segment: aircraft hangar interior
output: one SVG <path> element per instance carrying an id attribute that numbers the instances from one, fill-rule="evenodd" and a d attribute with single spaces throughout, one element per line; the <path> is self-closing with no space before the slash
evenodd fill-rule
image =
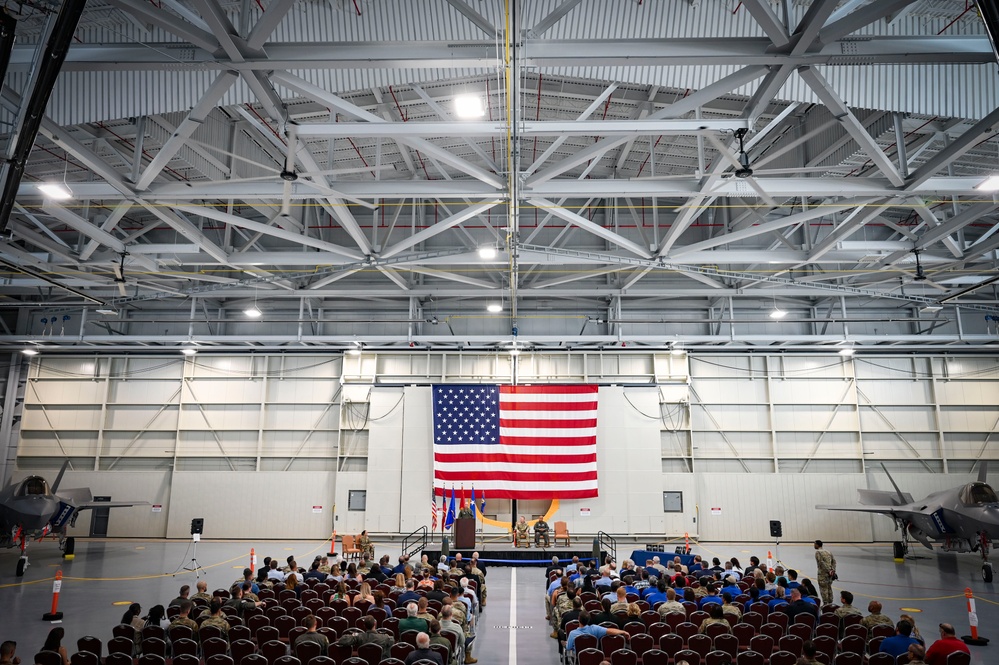
<path id="1" fill-rule="evenodd" d="M 298 652 L 294 631 L 314 615 L 337 641 L 362 611 L 336 605 L 335 587 L 262 589 L 261 607 L 229 606 L 231 645 L 158 646 L 156 617 L 130 650 L 111 652 L 113 631 L 130 603 L 170 609 L 181 585 L 229 594 L 251 554 L 309 568 L 315 557 L 371 542 L 376 556 L 482 554 L 462 630 L 475 641 L 446 653 L 449 663 L 629 665 L 793 663 L 814 646 L 823 665 L 889 665 L 880 647 L 909 615 L 928 646 L 992 633 L 999 619 L 989 552 L 999 531 L 999 502 L 989 483 L 999 435 L 999 10 L 993 1 L 948 0 L 4 0 L 0 23 L 2 185 L 0 238 L 0 642 L 14 640 L 25 665 L 97 665 L 77 640 L 94 635 L 110 665 L 378 665 L 379 657 L 348 663 L 352 647 L 315 662 Z M 560 650 L 561 588 L 546 602 L 541 573 L 554 556 L 625 567 L 629 558 L 644 571 L 624 578 L 640 614 L 619 648 Z M 701 558 L 707 571 L 679 577 L 705 593 L 713 557 L 740 573 L 756 555 L 765 578 L 757 594 L 751 570 L 739 588 L 733 637 L 688 635 L 679 627 L 711 618 L 695 605 L 679 625 L 644 599 L 669 572 L 645 565 L 647 556 Z M 815 606 L 881 603 L 888 628 L 865 632 L 824 606 L 811 621 L 753 601 L 787 586 L 782 568 L 818 584 Z M 973 639 L 969 658 L 930 656 L 930 665 L 999 662 Z M 581 576 L 585 616 L 599 610 Z"/>

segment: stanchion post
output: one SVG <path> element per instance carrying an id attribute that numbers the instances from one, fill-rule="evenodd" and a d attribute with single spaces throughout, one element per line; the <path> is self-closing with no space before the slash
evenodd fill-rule
<path id="1" fill-rule="evenodd" d="M 962 636 L 962 640 L 967 644 L 979 646 L 984 646 L 989 643 L 989 639 L 980 637 L 978 633 L 978 617 L 972 591 L 970 588 L 966 588 L 964 594 L 966 598 L 971 636 Z"/>
<path id="2" fill-rule="evenodd" d="M 255 549 L 251 547 L 250 554 L 250 563 L 249 567 L 252 573 L 255 573 L 256 564 L 257 560 L 255 553 Z"/>
<path id="3" fill-rule="evenodd" d="M 51 608 L 51 612 L 43 615 L 43 621 L 61 621 L 63 618 L 63 613 L 58 612 L 58 607 L 59 597 L 61 590 L 63 574 L 61 570 L 57 570 L 53 585 L 53 595 Z"/>

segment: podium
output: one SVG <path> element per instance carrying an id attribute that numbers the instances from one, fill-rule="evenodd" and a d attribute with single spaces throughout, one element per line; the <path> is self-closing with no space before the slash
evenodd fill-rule
<path id="1" fill-rule="evenodd" d="M 459 518 L 454 521 L 454 546 L 456 550 L 471 549 L 475 549 L 476 533 L 476 518 L 466 517 L 468 518 Z"/>

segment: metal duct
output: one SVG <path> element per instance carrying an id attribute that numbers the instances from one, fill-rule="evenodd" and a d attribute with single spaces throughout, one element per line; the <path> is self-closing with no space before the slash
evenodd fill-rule
<path id="1" fill-rule="evenodd" d="M 28 156 L 34 144 L 47 104 L 86 4 L 86 0 L 65 0 L 60 10 L 45 50 L 41 56 L 38 78 L 30 96 L 22 127 L 13 129 L 17 134 L 16 146 L 4 168 L 6 172 L 3 194 L 0 200 L 0 232 L 5 231 L 10 217 Z M 10 54 L 11 43 L 5 42 L 1 45 L 5 50 L 4 71 Z"/>

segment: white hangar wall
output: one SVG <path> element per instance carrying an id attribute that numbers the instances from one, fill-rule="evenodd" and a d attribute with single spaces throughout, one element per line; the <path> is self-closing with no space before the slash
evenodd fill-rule
<path id="1" fill-rule="evenodd" d="M 198 355 L 191 358 L 119 356 L 42 356 L 22 368 L 24 400 L 8 456 L 16 455 L 15 479 L 37 472 L 51 478 L 65 458 L 72 462 L 64 487 L 85 486 L 113 500 L 137 499 L 163 507 L 155 513 L 150 506 L 113 510 L 108 536 L 187 537 L 192 517 L 205 517 L 207 536 L 222 538 L 326 538 L 336 517 L 337 532 L 407 533 L 429 523 L 432 461 L 430 387 L 431 383 L 590 382 L 601 384 L 598 430 L 599 498 L 561 502 L 555 516 L 580 536 L 597 532 L 678 537 L 686 532 L 706 540 L 766 540 L 768 520 L 782 519 L 786 540 L 894 540 L 891 522 L 863 515 L 815 510 L 817 504 L 853 504 L 858 488 L 891 489 L 881 465 L 914 497 L 962 483 L 976 474 L 978 460 L 997 458 L 993 440 L 999 420 L 999 359 L 984 356 L 696 355 L 617 351 L 520 356 L 516 363 L 506 353 L 365 353 L 361 355 Z M 511 502 L 487 498 L 487 517 L 508 522 Z M 682 492 L 682 511 L 665 513 L 662 492 Z M 521 502 L 519 512 L 537 515 L 549 509 L 547 502 Z M 89 516 L 84 514 L 75 528 L 78 535 L 89 534 Z"/>

